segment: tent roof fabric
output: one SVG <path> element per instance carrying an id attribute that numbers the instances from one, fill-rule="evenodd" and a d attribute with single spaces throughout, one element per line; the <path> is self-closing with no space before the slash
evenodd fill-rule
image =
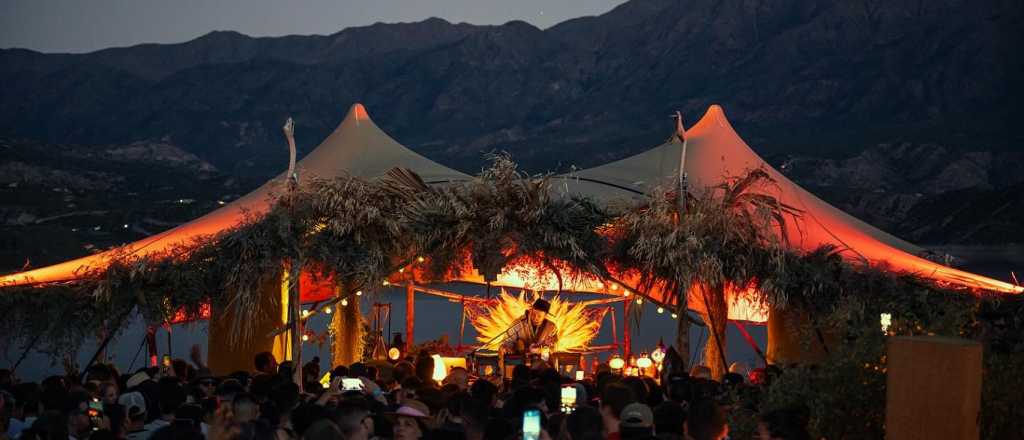
<path id="1" fill-rule="evenodd" d="M 352 106 L 343 121 L 321 144 L 295 165 L 301 179 L 328 178 L 349 175 L 364 178 L 382 177 L 390 168 L 400 166 L 415 170 L 428 184 L 470 179 L 471 177 L 432 161 L 401 145 L 381 130 L 370 118 L 365 108 L 357 103 Z M 204 235 L 212 234 L 236 226 L 247 213 L 260 213 L 266 211 L 279 191 L 284 188 L 285 172 L 254 191 L 208 214 L 159 234 L 128 244 L 127 249 L 133 253 L 146 253 L 157 252 Z M 104 267 L 112 253 L 108 251 L 45 267 L 0 277 L 0 286 L 70 281 L 76 279 L 81 272 L 90 268 Z"/>
<path id="2" fill-rule="evenodd" d="M 840 247 L 850 257 L 875 264 L 884 262 L 894 269 L 912 272 L 931 279 L 956 285 L 1005 292 L 1022 292 L 1024 288 L 944 266 L 916 256 L 922 249 L 875 228 L 835 208 L 798 186 L 766 163 L 735 133 L 720 106 L 714 105 L 687 133 L 687 150 L 685 168 L 692 189 L 718 185 L 731 176 L 738 176 L 750 169 L 763 168 L 778 184 L 769 190 L 782 202 L 803 210 L 800 221 L 790 223 L 788 232 L 795 249 L 807 251 L 829 243 Z M 405 167 L 417 173 L 428 183 L 442 183 L 472 179 L 469 175 L 448 168 L 419 155 L 398 143 L 375 125 L 362 105 L 354 104 L 341 124 L 321 144 L 297 164 L 301 179 L 338 177 L 345 174 L 365 178 L 381 177 L 393 167 Z M 631 157 L 593 168 L 556 176 L 556 190 L 569 194 L 588 196 L 607 202 L 643 199 L 654 187 L 677 176 L 682 144 L 674 138 L 664 144 Z M 155 252 L 202 235 L 212 234 L 236 225 L 246 212 L 260 213 L 267 209 L 284 180 L 283 174 L 256 190 L 226 206 L 197 219 L 160 234 L 126 245 L 131 252 Z M 42 268 L 0 277 L 0 286 L 69 281 L 83 268 L 104 266 L 110 253 L 102 253 Z"/>

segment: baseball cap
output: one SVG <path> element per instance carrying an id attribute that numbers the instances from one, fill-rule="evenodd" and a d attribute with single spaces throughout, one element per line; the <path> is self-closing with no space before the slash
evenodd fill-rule
<path id="1" fill-rule="evenodd" d="M 649 406 L 641 403 L 632 403 L 623 408 L 620 417 L 620 426 L 624 428 L 649 428 L 653 426 L 653 414 Z"/>
<path id="2" fill-rule="evenodd" d="M 122 395 L 118 398 L 118 403 L 125 407 L 126 413 L 130 415 L 133 414 L 133 409 L 135 409 L 135 414 L 146 413 L 146 401 L 143 395 L 138 392 L 129 392 Z"/>

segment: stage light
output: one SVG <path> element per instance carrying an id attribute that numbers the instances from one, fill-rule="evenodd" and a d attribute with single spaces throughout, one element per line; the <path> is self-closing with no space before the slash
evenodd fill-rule
<path id="1" fill-rule="evenodd" d="M 609 360 L 609 367 L 615 370 L 621 370 L 625 366 L 625 362 L 617 353 Z"/>
<path id="2" fill-rule="evenodd" d="M 645 352 L 641 354 L 640 359 L 637 359 L 637 366 L 643 369 L 650 368 L 652 365 L 652 361 L 649 355 Z"/>
<path id="3" fill-rule="evenodd" d="M 393 347 L 388 350 L 388 358 L 393 361 L 397 361 L 400 357 L 401 356 L 401 352 L 397 347 Z"/>

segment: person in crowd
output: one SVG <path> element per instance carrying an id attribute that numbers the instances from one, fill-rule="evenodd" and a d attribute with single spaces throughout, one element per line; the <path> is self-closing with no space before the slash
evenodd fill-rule
<path id="1" fill-rule="evenodd" d="M 254 366 L 257 373 L 262 374 L 274 375 L 278 373 L 278 368 L 279 368 L 277 360 L 271 352 L 261 352 L 254 357 Z"/>
<path id="2" fill-rule="evenodd" d="M 431 414 L 427 405 L 419 401 L 410 399 L 405 402 L 394 412 L 389 414 L 392 421 L 393 419 L 393 440 L 417 440 L 423 438 L 425 433 L 429 430 L 429 422 L 431 418 Z"/>
<path id="3" fill-rule="evenodd" d="M 332 412 L 331 419 L 340 431 L 341 437 L 346 440 L 368 440 L 375 435 L 375 425 L 374 420 L 371 414 L 369 405 L 364 401 L 356 399 L 346 399 L 338 403 L 337 408 Z"/>
<path id="4" fill-rule="evenodd" d="M 260 416 L 260 407 L 251 394 L 246 393 L 236 394 L 232 402 L 232 409 L 234 416 L 234 420 L 239 423 L 245 423 L 257 420 Z"/>
<path id="5" fill-rule="evenodd" d="M 631 403 L 624 408 L 621 413 L 619 430 L 620 438 L 626 440 L 643 440 L 654 439 L 654 425 L 653 412 L 646 404 L 640 403 Z"/>
<path id="6" fill-rule="evenodd" d="M 630 404 L 636 402 L 636 399 L 632 389 L 620 383 L 608 383 L 604 388 L 601 394 L 601 400 L 600 409 L 605 436 L 610 439 L 618 439 L 621 419 L 620 418 L 623 409 Z"/>
<path id="7" fill-rule="evenodd" d="M 686 434 L 694 440 L 720 440 L 727 437 L 729 430 L 724 409 L 716 402 L 710 399 L 700 399 L 691 406 L 686 421 Z"/>
<path id="8" fill-rule="evenodd" d="M 659 440 L 680 440 L 684 439 L 684 433 L 687 414 L 681 403 L 669 400 L 663 402 L 654 408 L 653 412 L 655 431 L 656 435 Z"/>
<path id="9" fill-rule="evenodd" d="M 807 420 L 802 411 L 794 410 L 777 410 L 764 413 L 759 418 L 757 435 L 759 440 L 809 440 L 812 438 L 806 429 Z"/>

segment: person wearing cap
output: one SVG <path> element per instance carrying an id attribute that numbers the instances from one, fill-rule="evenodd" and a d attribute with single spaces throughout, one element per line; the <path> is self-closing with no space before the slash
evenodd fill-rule
<path id="1" fill-rule="evenodd" d="M 129 440 L 136 440 L 148 438 L 149 433 L 145 428 L 145 423 L 147 415 L 145 398 L 140 392 L 129 392 L 121 395 L 118 399 L 118 403 L 124 407 L 127 416 L 128 426 L 127 431 Z"/>
<path id="2" fill-rule="evenodd" d="M 556 339 L 556 326 L 547 316 L 550 309 L 550 303 L 542 298 L 538 298 L 524 316 L 511 326 L 505 341 L 502 345 L 506 352 L 519 353 L 533 352 L 544 346 L 553 346 Z"/>
<path id="3" fill-rule="evenodd" d="M 622 439 L 654 439 L 654 417 L 650 407 L 642 403 L 631 403 L 622 410 L 620 417 L 620 422 L 619 437 Z"/>
<path id="4" fill-rule="evenodd" d="M 408 399 L 397 410 L 386 415 L 393 421 L 393 440 L 417 440 L 423 438 L 429 429 L 429 423 L 431 419 L 430 411 L 427 405 L 417 400 Z"/>

